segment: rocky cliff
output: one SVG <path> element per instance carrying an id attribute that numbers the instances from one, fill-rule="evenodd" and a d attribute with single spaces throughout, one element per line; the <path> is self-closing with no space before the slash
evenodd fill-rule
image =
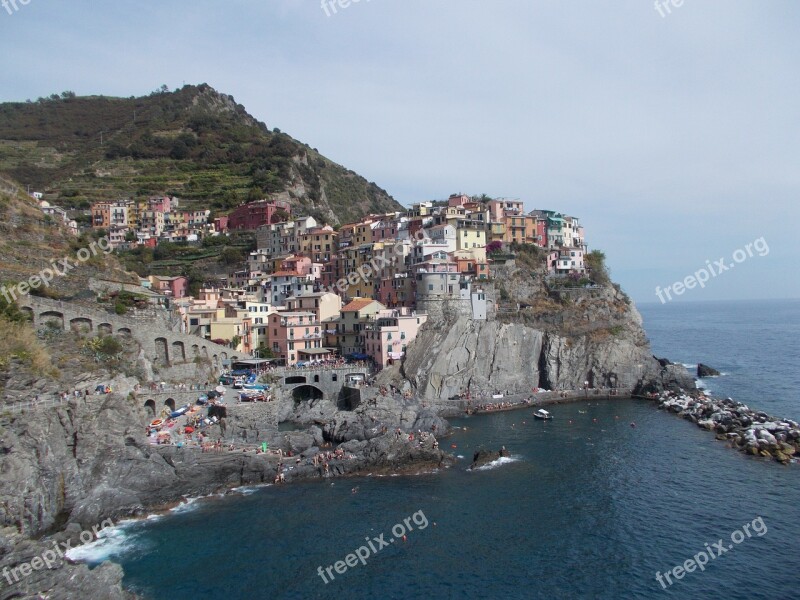
<path id="1" fill-rule="evenodd" d="M 614 285 L 565 289 L 552 288 L 544 279 L 539 270 L 522 264 L 511 263 L 493 271 L 494 281 L 486 284 L 489 310 L 486 320 L 474 320 L 469 312 L 461 308 L 458 300 L 439 302 L 429 308 L 441 316 L 428 322 L 409 349 L 402 366 L 402 376 L 412 384 L 418 394 L 444 407 L 448 399 L 469 390 L 472 396 L 483 396 L 495 393 L 529 394 L 532 388 L 575 390 L 582 388 L 587 380 L 591 387 L 614 387 L 639 390 L 694 388 L 694 381 L 682 366 L 659 360 L 652 355 L 642 324 L 642 319 L 631 300 Z"/>

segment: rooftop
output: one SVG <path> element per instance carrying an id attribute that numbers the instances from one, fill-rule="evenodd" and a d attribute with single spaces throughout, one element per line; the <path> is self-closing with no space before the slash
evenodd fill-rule
<path id="1" fill-rule="evenodd" d="M 359 311 L 373 303 L 378 301 L 370 298 L 356 298 L 350 302 L 341 309 L 341 312 L 355 312 Z"/>

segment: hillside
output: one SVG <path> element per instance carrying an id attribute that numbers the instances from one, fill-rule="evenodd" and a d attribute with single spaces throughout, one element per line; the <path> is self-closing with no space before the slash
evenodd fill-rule
<path id="1" fill-rule="evenodd" d="M 17 183 L 0 177 L 0 284 L 8 286 L 24 281 L 45 269 L 52 267 L 54 261 L 69 260 L 71 264 L 79 266 L 70 270 L 67 276 L 56 276 L 48 287 L 40 287 L 37 293 L 50 297 L 68 299 L 93 296 L 88 290 L 88 280 L 94 277 L 135 283 L 138 279 L 120 267 L 116 256 L 97 251 L 92 253 L 89 259 L 84 262 L 76 260 L 76 252 L 89 247 L 96 238 L 88 233 L 75 238 L 60 224 L 42 213 L 35 200 L 22 191 Z"/>
<path id="2" fill-rule="evenodd" d="M 45 199 L 68 208 L 86 208 L 94 200 L 169 194 L 188 200 L 190 208 L 209 209 L 221 215 L 243 202 L 267 197 L 290 200 L 300 212 L 334 224 L 347 222 L 368 213 L 398 210 L 402 207 L 375 184 L 322 156 L 314 149 L 255 119 L 233 99 L 204 84 L 170 92 L 164 89 L 140 98 L 78 97 L 69 92 L 32 102 L 0 104 L 0 172 L 45 194 Z"/>

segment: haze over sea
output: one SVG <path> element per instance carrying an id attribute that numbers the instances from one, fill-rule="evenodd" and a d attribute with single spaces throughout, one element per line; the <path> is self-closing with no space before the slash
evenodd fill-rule
<path id="1" fill-rule="evenodd" d="M 463 428 L 441 445 L 465 457 L 456 467 L 437 474 L 412 477 L 362 478 L 265 487 L 243 493 L 198 501 L 165 517 L 125 525 L 82 554 L 95 561 L 109 557 L 122 563 L 128 586 L 151 598 L 176 600 L 284 598 L 687 598 L 793 598 L 800 592 L 800 463 L 786 466 L 744 456 L 695 426 L 644 401 L 593 401 L 553 407 L 554 421 L 534 421 L 529 410 L 460 419 L 453 424 Z M 797 385 L 800 354 L 800 301 L 653 304 L 640 306 L 655 355 L 692 365 L 704 361 L 725 375 L 703 382 L 715 395 L 730 396 L 776 416 L 800 419 Z M 423 511 L 429 526 L 414 531 L 327 584 L 316 574 L 366 543 L 365 537 L 391 536 L 391 528 L 418 511 Z M 664 589 L 654 576 L 672 569 L 721 539 L 732 549 Z M 505 444 L 513 458 L 480 472 L 465 472 L 473 451 L 482 445 L 495 449 Z M 732 545 L 730 534 L 761 516 L 767 532 Z"/>

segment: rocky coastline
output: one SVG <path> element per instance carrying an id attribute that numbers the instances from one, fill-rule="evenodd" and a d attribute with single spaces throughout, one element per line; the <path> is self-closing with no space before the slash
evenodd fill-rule
<path id="1" fill-rule="evenodd" d="M 750 455 L 773 459 L 783 464 L 789 464 L 800 451 L 800 427 L 796 421 L 774 417 L 762 411 L 753 410 L 746 405 L 730 398 L 719 399 L 696 392 L 685 392 L 665 391 L 659 394 L 651 393 L 646 397 L 657 402 L 659 408 L 676 414 L 694 423 L 699 427 L 716 434 L 717 439 L 729 442 L 732 447 Z"/>

